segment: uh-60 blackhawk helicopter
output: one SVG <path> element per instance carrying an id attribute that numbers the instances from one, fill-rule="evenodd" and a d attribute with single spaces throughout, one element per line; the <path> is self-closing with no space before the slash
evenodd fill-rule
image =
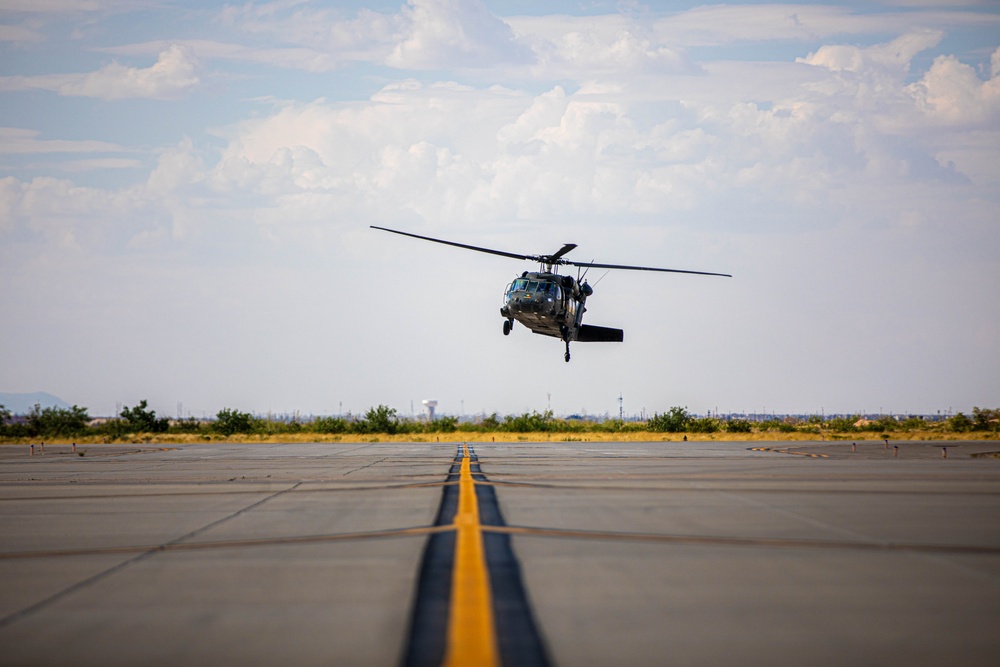
<path id="1" fill-rule="evenodd" d="M 524 272 L 506 287 L 500 313 L 504 317 L 503 334 L 510 335 L 515 319 L 535 333 L 560 338 L 565 342 L 565 361 L 570 362 L 569 342 L 623 342 L 623 330 L 619 329 L 582 324 L 586 299 L 594 293 L 584 276 L 559 275 L 555 270 L 558 265 L 571 265 L 585 269 L 597 268 L 678 273 L 731 277 L 731 274 L 589 262 L 575 262 L 562 257 L 575 248 L 577 244 L 565 244 L 556 253 L 549 255 L 527 255 L 474 246 L 371 225 L 371 228 L 396 234 L 509 258 L 539 262 L 540 270 L 536 272 Z"/>

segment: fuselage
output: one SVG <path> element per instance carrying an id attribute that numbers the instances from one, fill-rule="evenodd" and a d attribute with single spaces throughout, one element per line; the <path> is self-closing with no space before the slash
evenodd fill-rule
<path id="1" fill-rule="evenodd" d="M 506 318 L 518 321 L 535 333 L 572 340 L 582 318 L 584 301 L 592 290 L 585 282 L 583 286 L 571 277 L 545 272 L 525 272 L 506 288 L 501 314 Z"/>

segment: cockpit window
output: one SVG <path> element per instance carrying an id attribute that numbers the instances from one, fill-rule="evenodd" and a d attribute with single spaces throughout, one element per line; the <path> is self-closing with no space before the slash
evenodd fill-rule
<path id="1" fill-rule="evenodd" d="M 557 285 L 553 282 L 542 280 L 530 280 L 522 278 L 518 278 L 513 281 L 510 290 L 511 292 L 520 291 L 525 291 L 531 293 L 537 293 L 550 296 L 555 296 L 560 293 Z"/>

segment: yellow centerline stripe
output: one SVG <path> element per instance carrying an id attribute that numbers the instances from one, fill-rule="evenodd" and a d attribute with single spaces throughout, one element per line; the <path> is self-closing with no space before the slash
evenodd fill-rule
<path id="1" fill-rule="evenodd" d="M 474 481 L 471 474 L 471 460 L 467 445 L 463 445 L 464 456 L 461 465 L 459 485 L 459 501 L 454 526 L 457 533 L 447 636 L 447 644 L 444 666 L 455 667 L 473 665 L 487 667 L 499 665 L 499 656 L 493 612 L 492 595 L 487 568 Z"/>

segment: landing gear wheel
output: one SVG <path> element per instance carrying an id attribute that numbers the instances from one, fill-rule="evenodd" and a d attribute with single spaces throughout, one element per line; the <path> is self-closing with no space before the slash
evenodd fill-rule
<path id="1" fill-rule="evenodd" d="M 567 362 L 571 361 L 570 360 L 569 341 L 567 339 L 566 344 L 566 351 L 564 357 L 565 361 Z"/>
<path id="2" fill-rule="evenodd" d="M 503 333 L 505 336 L 509 335 L 512 329 L 512 322 L 509 320 L 505 320 L 503 324 Z"/>
<path id="3" fill-rule="evenodd" d="M 567 352 L 564 356 L 565 361 L 568 362 L 570 361 L 570 354 Z"/>

